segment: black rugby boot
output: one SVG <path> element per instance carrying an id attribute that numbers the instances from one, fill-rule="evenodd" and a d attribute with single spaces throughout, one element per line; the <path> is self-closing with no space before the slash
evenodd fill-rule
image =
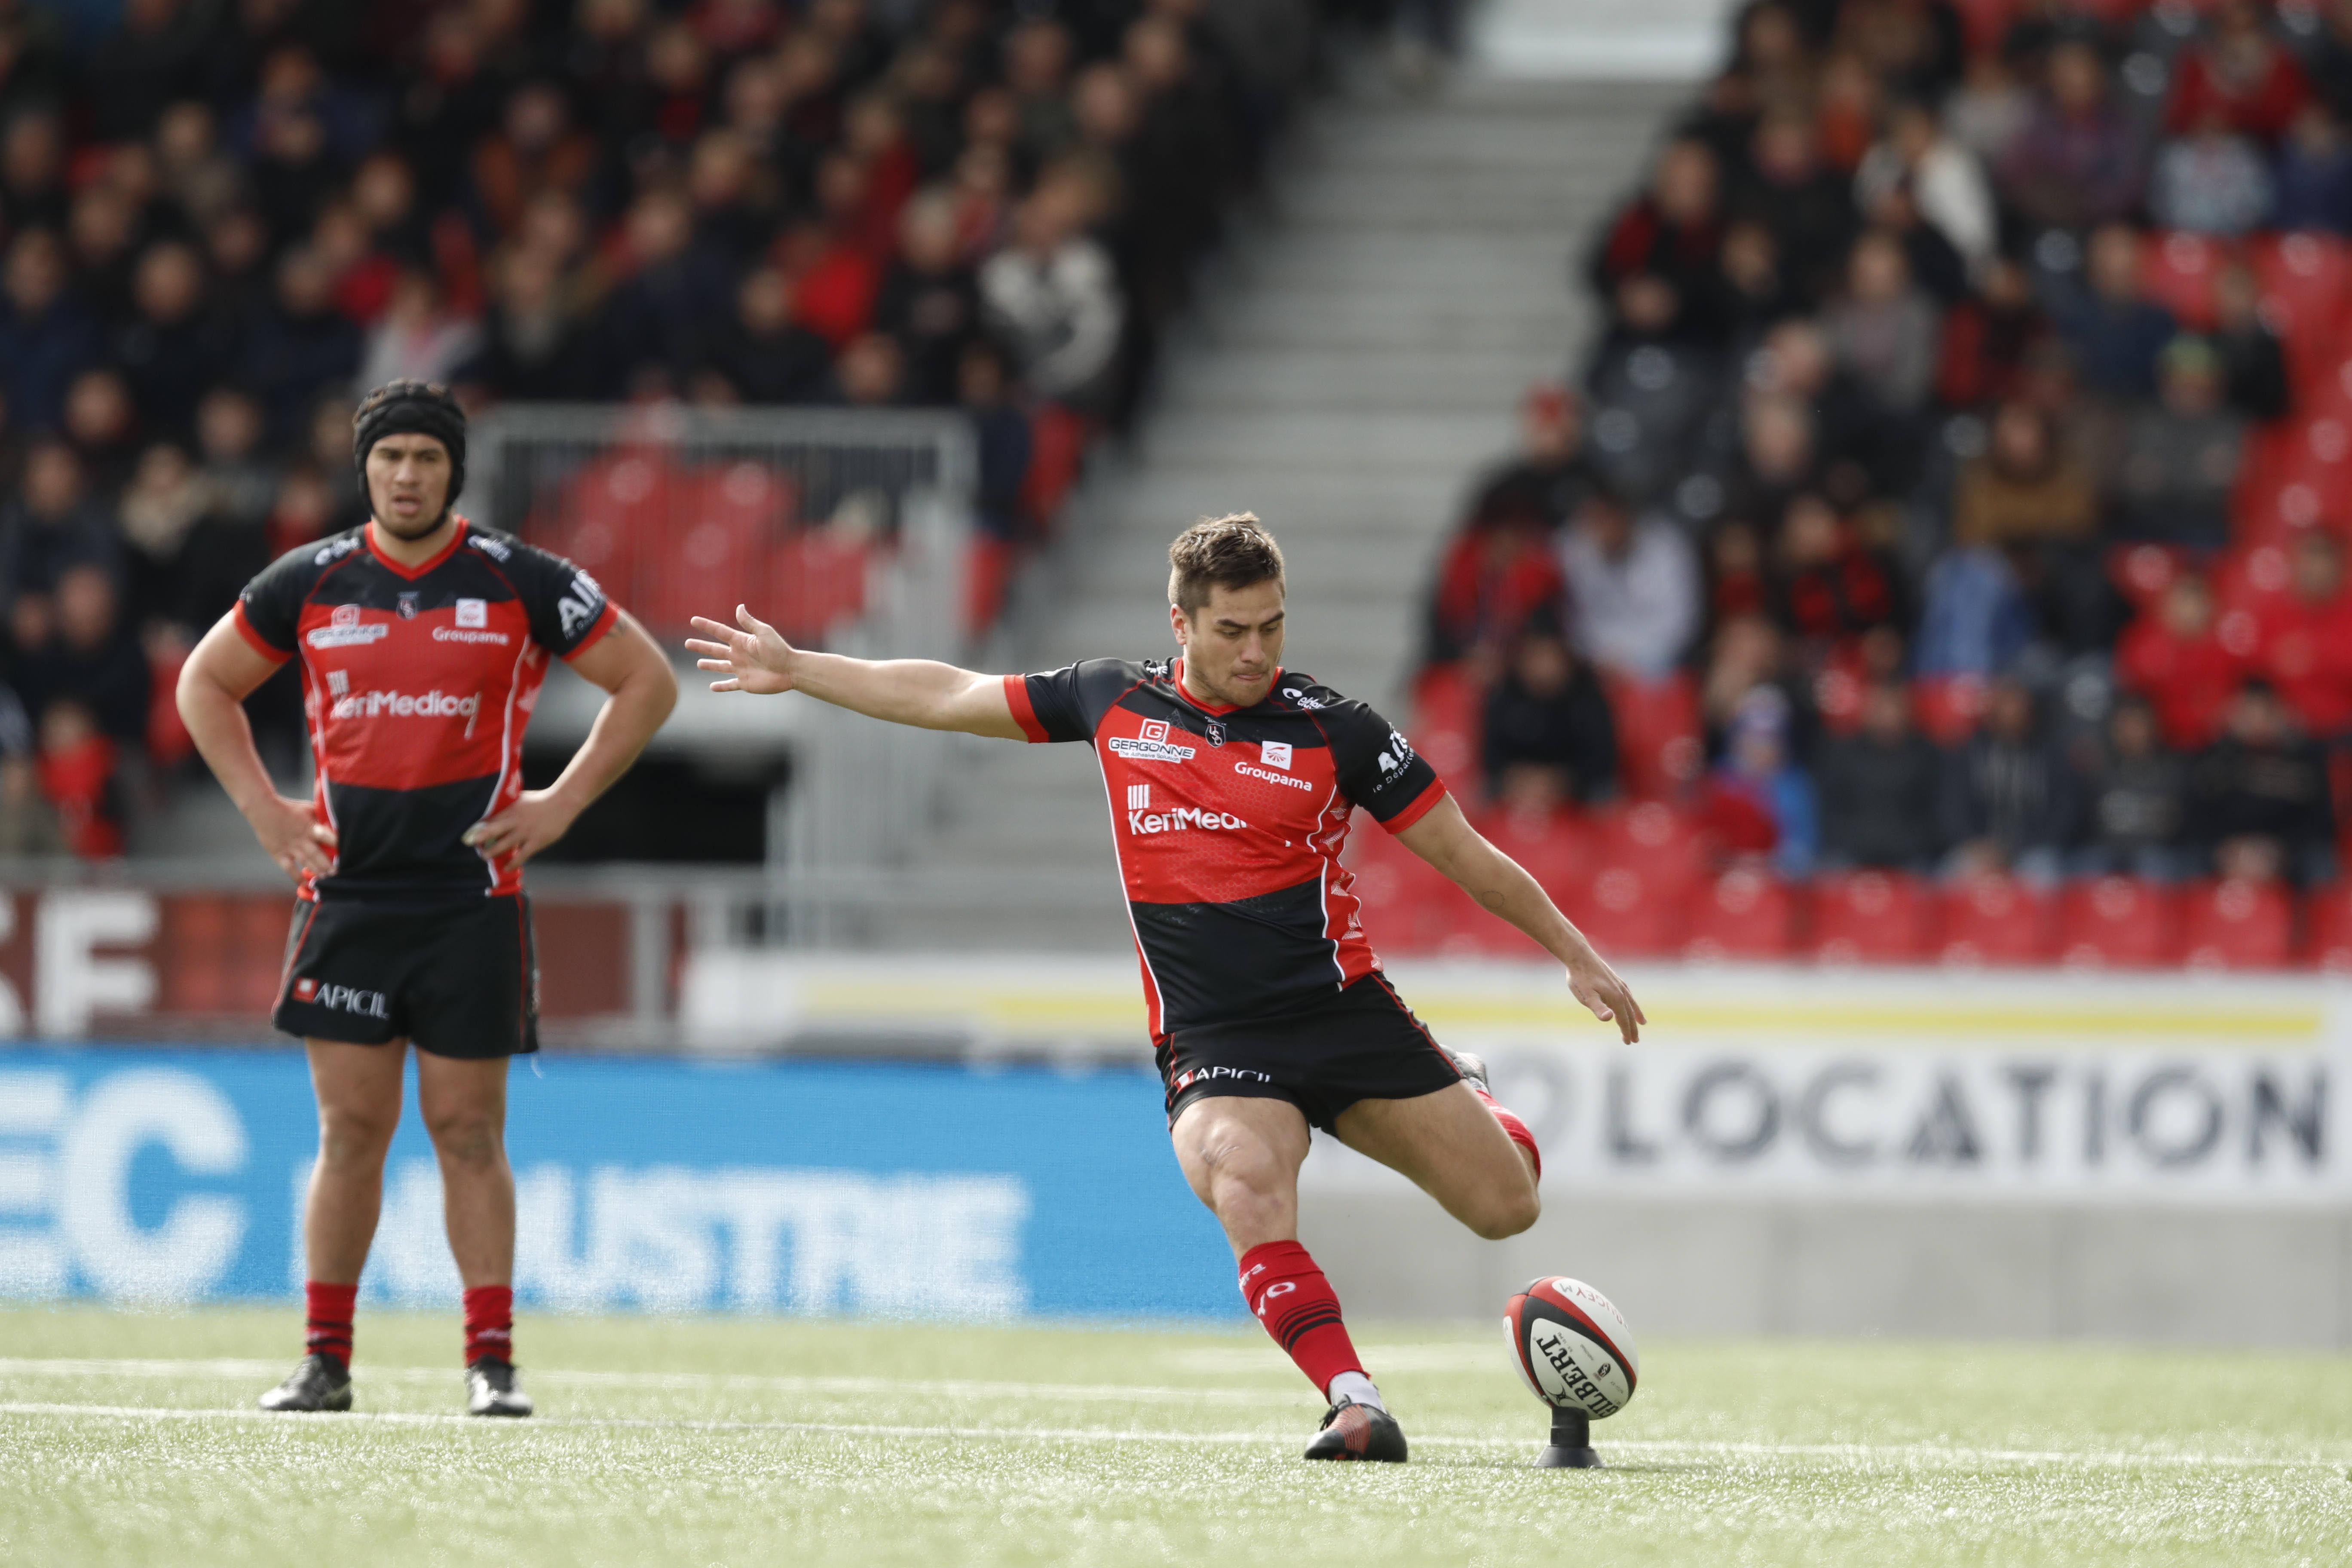
<path id="1" fill-rule="evenodd" d="M 516 1367 L 509 1361 L 495 1357 L 480 1357 L 467 1367 L 467 1415 L 476 1416 L 524 1417 L 533 1414 L 535 1407 L 530 1396 L 519 1386 Z"/>
<path id="2" fill-rule="evenodd" d="M 267 1411 L 298 1413 L 349 1411 L 352 1405 L 352 1380 L 347 1364 L 340 1358 L 321 1352 L 306 1355 L 281 1384 L 259 1396 L 258 1406 Z"/>
<path id="3" fill-rule="evenodd" d="M 1305 1458 L 1321 1460 L 1356 1460 L 1404 1463 L 1408 1458 L 1407 1442 L 1399 1425 L 1388 1412 L 1342 1397 L 1328 1411 L 1317 1437 L 1305 1449 Z"/>

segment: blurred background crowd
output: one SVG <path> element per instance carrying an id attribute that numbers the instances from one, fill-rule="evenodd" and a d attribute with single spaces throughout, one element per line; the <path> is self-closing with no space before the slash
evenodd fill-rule
<path id="1" fill-rule="evenodd" d="M 81 8 L 0 0 L 0 854 L 115 855 L 165 779 L 193 765 L 169 698 L 179 660 L 252 574 L 280 552 L 365 518 L 350 461 L 350 412 L 361 391 L 397 375 L 449 383 L 477 410 L 510 398 L 951 409 L 972 421 L 982 468 L 971 614 L 976 628 L 994 615 L 1013 555 L 1048 525 L 1090 439 L 1130 418 L 1163 330 L 1313 68 L 1318 27 L 1359 7 L 1302 0 L 1080 0 L 1047 6 L 981 0 L 134 0 Z M 300 773 L 299 698 L 286 682 L 255 704 L 266 752 Z"/>
<path id="2" fill-rule="evenodd" d="M 2199 909 L 2280 960 L 2306 940 L 2295 895 L 2335 881 L 2352 727 L 2352 618 L 2341 530 L 2352 517 L 2352 4 L 2271 7 L 2258 0 L 1759 0 L 1737 13 L 1727 64 L 1689 107 L 1591 252 L 1572 263 L 1606 323 L 1573 376 L 1528 394 L 1522 452 L 1482 479 L 1430 589 L 1417 731 L 1449 777 L 1474 778 L 1498 830 L 1530 845 L 1643 823 L 1617 904 L 1681 907 L 1678 877 L 1735 872 L 1731 903 L 1800 893 L 1764 951 L 1805 940 L 1807 879 L 1822 930 L 1856 897 L 1855 930 L 1908 953 L 1913 907 L 2049 908 L 2050 920 L 2013 921 L 2044 956 L 2120 918 L 2142 942 L 2176 941 Z"/>

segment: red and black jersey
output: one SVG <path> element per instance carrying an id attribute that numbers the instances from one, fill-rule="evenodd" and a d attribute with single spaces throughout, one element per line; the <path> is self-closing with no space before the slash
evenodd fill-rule
<path id="1" fill-rule="evenodd" d="M 1087 742 L 1094 748 L 1107 784 L 1120 868 L 1140 958 L 1154 1039 L 1179 1028 L 1294 1009 L 1378 970 L 1340 856 L 1354 807 L 1362 806 L 1392 833 L 1409 827 L 1444 796 L 1444 784 L 1402 734 L 1366 704 L 1344 698 L 1299 673 L 1278 671 L 1266 699 L 1244 710 L 1200 704 L 1182 692 L 1181 662 L 1085 661 L 1048 674 L 1004 677 L 1008 702 L 1031 742 Z"/>
<path id="2" fill-rule="evenodd" d="M 237 628 L 256 649 L 277 663 L 299 655 L 316 772 L 315 810 L 338 834 L 333 871 L 302 891 L 395 897 L 510 894 L 520 888 L 520 867 L 510 859 L 494 863 L 461 841 L 466 830 L 520 795 L 523 736 L 551 655 L 570 659 L 614 626 L 618 613 L 592 577 L 563 559 L 459 518 L 452 542 L 425 564 L 407 568 L 381 552 L 367 524 L 286 554 L 248 584 L 234 613 Z"/>

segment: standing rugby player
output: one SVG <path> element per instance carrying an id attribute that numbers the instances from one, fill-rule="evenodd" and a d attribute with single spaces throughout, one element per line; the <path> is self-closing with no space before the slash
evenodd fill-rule
<path id="1" fill-rule="evenodd" d="M 989 677 L 928 661 L 868 661 L 796 649 L 739 605 L 734 627 L 698 616 L 692 649 L 719 691 L 801 692 L 887 721 L 1015 740 L 1089 743 L 1104 773 L 1175 1152 L 1186 1178 L 1228 1234 L 1246 1304 L 1331 1405 L 1307 1458 L 1404 1460 L 1407 1443 L 1354 1351 L 1331 1286 L 1297 1238 L 1297 1177 L 1315 1127 L 1409 1176 L 1477 1235 L 1496 1240 L 1525 1230 L 1538 1218 L 1539 1157 L 1526 1126 L 1488 1095 L 1482 1063 L 1441 1048 L 1380 972 L 1339 857 L 1356 806 L 1557 958 L 1576 997 L 1631 1042 L 1644 1017 L 1626 986 L 1528 873 L 1474 831 L 1427 763 L 1373 710 L 1283 667 L 1286 590 L 1280 550 L 1251 514 L 1198 522 L 1171 546 L 1171 625 L 1181 655 L 1171 662 L 1093 659 L 1044 675 Z"/>
<path id="2" fill-rule="evenodd" d="M 466 416 L 440 385 L 395 380 L 370 394 L 355 415 L 355 457 L 373 514 L 368 524 L 289 552 L 263 572 L 195 648 L 180 679 L 177 705 L 199 749 L 268 851 L 300 885 L 274 1025 L 304 1039 L 320 1112 L 320 1143 L 306 1205 L 308 1353 L 261 1405 L 278 1412 L 349 1409 L 354 1295 L 378 1219 L 384 1157 L 401 1112 L 405 1046 L 417 1046 L 418 1102 L 444 1179 L 446 1229 L 464 1288 L 467 1408 L 475 1415 L 528 1415 L 533 1406 L 516 1381 L 511 1340 L 514 1188 L 503 1142 L 508 1058 L 537 1049 L 536 959 L 520 870 L 629 766 L 676 703 L 676 678 L 656 644 L 582 571 L 508 535 L 473 526 L 451 509 L 465 479 Z M 289 658 L 299 658 L 317 781 L 309 801 L 279 796 L 257 756 L 241 701 Z M 526 791 L 520 774 L 524 731 L 552 657 L 610 693 L 583 745 L 550 788 Z"/>

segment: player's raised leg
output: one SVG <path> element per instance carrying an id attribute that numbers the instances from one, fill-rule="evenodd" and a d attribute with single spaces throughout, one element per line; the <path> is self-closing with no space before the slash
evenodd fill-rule
<path id="1" fill-rule="evenodd" d="M 513 1179 L 503 1140 L 509 1058 L 459 1059 L 418 1050 L 419 1110 L 434 1145 L 443 1184 L 446 1233 L 463 1288 L 466 1363 L 469 1413 L 484 1415 L 520 1416 L 532 1414 L 532 1401 L 518 1385 L 513 1361 L 512 1321 L 515 1197 Z"/>
<path id="2" fill-rule="evenodd" d="M 260 1398 L 264 1409 L 290 1412 L 347 1410 L 352 1405 L 351 1377 L 356 1290 L 380 1215 L 384 1160 L 401 1112 L 404 1042 L 366 1046 L 310 1037 L 305 1043 L 320 1114 L 320 1148 L 306 1195 L 304 1223 L 306 1262 L 306 1338 L 304 1357 L 285 1382 Z"/>
<path id="3" fill-rule="evenodd" d="M 1297 1178 L 1311 1136 L 1306 1116 L 1286 1100 L 1220 1095 L 1196 1099 L 1180 1111 L 1171 1132 L 1179 1163 L 1196 1195 L 1216 1215 L 1235 1254 L 1243 1298 L 1269 1334 L 1331 1404 L 1321 1431 L 1306 1452 L 1309 1458 L 1405 1460 L 1406 1440 L 1365 1371 L 1344 1324 L 1338 1297 L 1297 1236 Z"/>
<path id="4" fill-rule="evenodd" d="M 1430 1194 L 1449 1214 L 1484 1239 L 1497 1240 L 1524 1232 L 1539 1217 L 1538 1157 L 1519 1120 L 1479 1093 L 1474 1079 L 1431 1094 L 1401 1100 L 1360 1100 L 1336 1118 L 1335 1131 L 1347 1145 L 1400 1172 Z"/>

